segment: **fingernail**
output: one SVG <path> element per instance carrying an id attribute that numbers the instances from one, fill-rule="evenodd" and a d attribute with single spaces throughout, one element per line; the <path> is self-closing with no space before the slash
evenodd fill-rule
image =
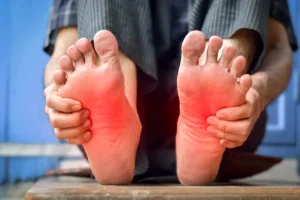
<path id="1" fill-rule="evenodd" d="M 83 128 L 84 127 L 85 128 L 89 127 L 90 123 L 90 120 L 87 120 L 84 124 Z"/>
<path id="2" fill-rule="evenodd" d="M 90 132 L 86 132 L 83 136 L 84 141 L 85 140 L 87 140 L 91 137 L 91 133 Z"/>
<path id="3" fill-rule="evenodd" d="M 206 121 L 207 121 L 208 124 L 212 124 L 214 121 L 214 120 L 212 117 L 208 117 Z"/>
<path id="4" fill-rule="evenodd" d="M 80 110 L 81 106 L 80 104 L 75 104 L 77 105 L 72 106 L 72 110 L 76 111 L 79 110 Z"/>
<path id="5" fill-rule="evenodd" d="M 85 119 L 89 117 L 89 111 L 87 109 L 83 114 L 83 118 Z"/>
<path id="6" fill-rule="evenodd" d="M 217 112 L 216 115 L 218 117 L 225 117 L 226 115 L 225 114 L 221 112 Z"/>

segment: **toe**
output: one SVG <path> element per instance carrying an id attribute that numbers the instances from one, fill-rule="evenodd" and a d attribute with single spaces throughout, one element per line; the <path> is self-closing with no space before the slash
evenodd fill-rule
<path id="1" fill-rule="evenodd" d="M 203 33 L 199 31 L 190 31 L 192 32 L 188 33 L 184 40 L 182 44 L 182 53 L 181 66 L 193 66 L 197 65 L 198 66 L 200 56 L 203 54 L 205 47 L 206 41 L 205 37 Z"/>
<path id="2" fill-rule="evenodd" d="M 100 59 L 100 64 L 104 64 L 106 63 L 115 61 L 118 57 L 118 44 L 116 39 L 113 34 L 109 31 L 105 30 L 100 30 L 102 31 L 97 32 L 94 38 L 95 49 Z"/>
<path id="3" fill-rule="evenodd" d="M 231 74 L 236 77 L 240 77 L 242 73 L 243 69 L 244 70 L 246 66 L 246 60 L 243 56 L 239 56 L 235 58 L 234 59 L 231 66 L 230 71 Z"/>
<path id="4" fill-rule="evenodd" d="M 54 72 L 53 75 L 53 79 L 55 84 L 59 87 L 63 85 L 64 85 L 64 84 L 66 81 L 66 77 L 65 72 L 61 70 L 58 70 Z"/>
<path id="5" fill-rule="evenodd" d="M 67 51 L 67 55 L 74 61 L 75 65 L 75 67 L 77 67 L 83 64 L 84 64 L 83 56 L 81 52 L 78 50 L 76 46 L 73 45 L 69 47 Z"/>
<path id="6" fill-rule="evenodd" d="M 209 40 L 208 44 L 207 57 L 207 63 L 216 63 L 218 58 L 218 53 L 221 47 L 223 42 L 221 38 L 216 36 L 212 36 Z"/>
<path id="7" fill-rule="evenodd" d="M 219 64 L 223 67 L 227 69 L 231 68 L 230 67 L 230 63 L 231 63 L 233 59 L 236 54 L 236 48 L 232 47 L 233 46 L 228 46 L 223 49 L 222 54 L 219 61 Z"/>
<path id="8" fill-rule="evenodd" d="M 241 87 L 247 92 L 250 88 L 252 85 L 252 79 L 250 75 L 248 74 L 243 75 L 240 79 L 240 83 L 239 81 Z"/>
<path id="9" fill-rule="evenodd" d="M 84 57 L 85 63 L 90 64 L 94 64 L 95 62 L 95 54 L 91 43 L 88 39 L 84 38 L 81 38 L 81 39 L 77 41 L 76 46 L 78 50 L 82 53 Z"/>
<path id="10" fill-rule="evenodd" d="M 73 62 L 69 56 L 65 55 L 61 57 L 60 60 L 60 65 L 61 69 L 68 73 L 70 73 L 74 71 L 74 69 Z"/>

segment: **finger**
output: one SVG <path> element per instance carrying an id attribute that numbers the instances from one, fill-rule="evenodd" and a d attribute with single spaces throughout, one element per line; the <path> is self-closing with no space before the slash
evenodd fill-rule
<path id="1" fill-rule="evenodd" d="M 228 133 L 236 134 L 241 135 L 246 135 L 249 133 L 250 133 L 251 128 L 252 128 L 250 119 L 248 117 L 248 119 L 233 121 L 229 121 L 221 120 L 214 116 L 211 116 L 207 118 L 207 121 L 208 125 L 213 126 L 220 130 L 221 131 Z"/>
<path id="2" fill-rule="evenodd" d="M 220 143 L 220 145 L 226 148 L 227 148 L 231 149 L 239 147 L 243 145 L 243 143 L 234 142 L 225 140 L 221 140 Z"/>
<path id="3" fill-rule="evenodd" d="M 212 126 L 208 126 L 207 131 L 212 134 L 213 134 L 213 136 L 217 137 L 224 140 L 228 140 L 234 142 L 245 142 L 247 138 L 245 137 L 247 136 L 241 135 L 236 134 L 228 133 L 221 131 L 218 129 Z"/>
<path id="4" fill-rule="evenodd" d="M 83 123 L 88 119 L 89 115 L 89 111 L 84 109 L 78 112 L 69 113 L 65 113 L 57 112 L 53 110 L 49 113 L 50 122 L 54 128 L 70 128 L 78 126 Z"/>
<path id="5" fill-rule="evenodd" d="M 67 140 L 68 143 L 71 144 L 75 144 L 77 145 L 82 144 L 87 142 L 91 139 L 92 135 L 91 132 L 87 131 L 87 132 L 83 134 L 83 135 L 76 138 L 68 139 Z"/>
<path id="6" fill-rule="evenodd" d="M 56 138 L 60 140 L 67 139 L 73 139 L 78 137 L 82 135 L 89 129 L 90 125 L 90 120 L 86 120 L 84 123 L 76 127 L 62 129 L 56 128 L 54 130 Z"/>
<path id="7" fill-rule="evenodd" d="M 248 118 L 252 116 L 253 112 L 253 105 L 248 102 L 244 103 L 246 104 L 240 105 L 242 106 L 224 108 L 217 111 L 216 115 L 219 119 L 231 121 L 239 120 Z"/>
<path id="8" fill-rule="evenodd" d="M 48 95 L 48 98 L 46 98 L 46 103 L 48 107 L 53 109 L 54 110 L 61 112 L 68 113 L 79 111 L 82 109 L 81 103 L 78 101 L 71 99 L 67 98 L 63 98 L 59 96 L 55 93 L 53 93 Z"/>

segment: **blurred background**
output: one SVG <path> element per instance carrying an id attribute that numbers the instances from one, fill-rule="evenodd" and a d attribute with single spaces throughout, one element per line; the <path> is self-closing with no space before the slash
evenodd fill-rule
<path id="1" fill-rule="evenodd" d="M 43 82 L 44 69 L 49 57 L 42 49 L 47 28 L 48 18 L 50 8 L 52 0 L 12 0 L 8 1 L 1 1 L 0 11 L 1 13 L 0 24 L 1 30 L 1 49 L 0 86 L 0 183 L 24 180 L 31 180 L 37 177 L 44 175 L 47 170 L 58 168 L 61 158 L 55 155 L 55 152 L 62 155 L 69 150 L 64 147 L 58 146 L 59 142 L 54 135 L 47 116 L 44 111 L 45 101 L 43 94 L 44 87 Z M 65 149 L 59 149 L 60 147 Z"/>
<path id="2" fill-rule="evenodd" d="M 51 0 L 12 0 L 8 1 L 1 1 L 0 11 L 1 15 L 0 22 L 1 31 L 0 66 L 0 181 L 2 184 L 7 183 L 13 183 L 19 181 L 32 181 L 39 177 L 44 175 L 47 170 L 51 169 L 55 169 L 60 166 L 62 160 L 69 159 L 74 160 L 82 158 L 77 149 L 64 143 L 60 142 L 55 138 L 46 114 L 44 112 L 44 108 L 45 102 L 43 94 L 43 76 L 44 68 L 50 56 L 43 52 L 42 48 L 45 37 Z M 269 121 L 268 119 L 267 133 L 263 143 L 258 150 L 258 154 L 281 157 L 288 159 L 292 159 L 296 167 L 285 170 L 293 170 L 296 177 L 300 169 L 299 165 L 300 157 L 300 59 L 299 52 L 294 53 L 294 61 L 293 76 L 287 89 L 274 103 L 268 107 Z M 289 0 L 289 4 L 293 22 L 298 41 L 300 45 L 300 0 Z"/>

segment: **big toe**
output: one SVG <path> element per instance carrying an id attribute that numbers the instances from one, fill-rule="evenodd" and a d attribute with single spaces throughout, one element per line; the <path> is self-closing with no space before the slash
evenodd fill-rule
<path id="1" fill-rule="evenodd" d="M 181 66 L 191 66 L 198 65 L 200 56 L 201 56 L 205 48 L 206 39 L 203 33 L 199 31 L 190 31 L 192 32 L 188 33 L 184 40 L 182 44 L 182 53 Z"/>
<path id="2" fill-rule="evenodd" d="M 95 49 L 100 59 L 100 63 L 103 64 L 116 60 L 118 55 L 118 46 L 117 41 L 114 35 L 109 31 L 105 30 L 100 30 L 102 31 L 97 32 L 95 36 L 94 37 L 94 41 Z"/>

